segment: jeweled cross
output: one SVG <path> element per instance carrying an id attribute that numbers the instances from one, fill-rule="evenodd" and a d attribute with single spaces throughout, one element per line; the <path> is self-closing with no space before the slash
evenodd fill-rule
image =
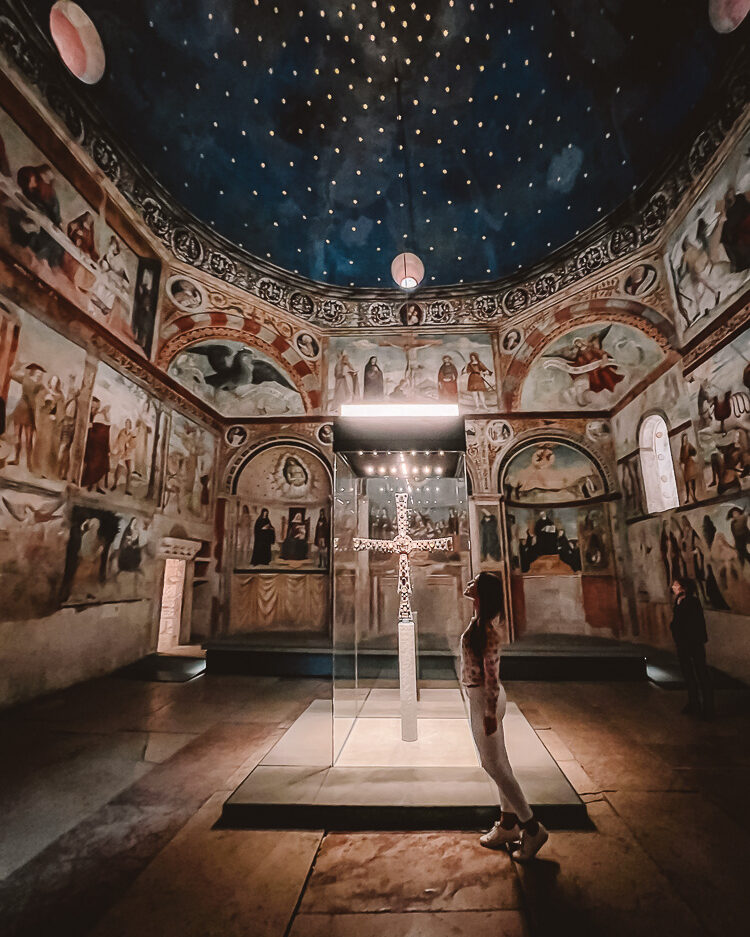
<path id="1" fill-rule="evenodd" d="M 451 549 L 452 537 L 429 540 L 414 540 L 408 535 L 408 493 L 396 493 L 396 537 L 392 540 L 379 540 L 364 538 L 353 538 L 353 546 L 356 551 L 369 550 L 386 553 L 397 553 L 399 557 L 398 588 L 399 598 L 398 630 L 399 640 L 399 675 L 402 723 L 402 739 L 414 742 L 417 738 L 416 652 L 413 616 L 410 602 L 411 586 L 409 555 L 414 551 L 428 552 Z"/>
<path id="2" fill-rule="evenodd" d="M 396 537 L 392 540 L 379 540 L 363 538 L 353 538 L 354 550 L 372 550 L 376 552 L 399 553 L 399 572 L 398 581 L 399 603 L 399 621 L 412 619 L 412 612 L 410 603 L 411 585 L 409 555 L 414 551 L 429 552 L 439 550 L 449 550 L 452 544 L 452 538 L 444 538 L 429 540 L 414 540 L 408 535 L 408 493 L 396 493 Z"/>

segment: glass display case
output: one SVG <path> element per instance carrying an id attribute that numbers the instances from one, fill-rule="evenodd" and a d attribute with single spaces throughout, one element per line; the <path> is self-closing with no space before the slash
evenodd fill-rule
<path id="1" fill-rule="evenodd" d="M 331 554 L 333 577 L 331 640 L 332 682 L 318 684 L 318 694 L 224 804 L 223 821 L 230 825 L 275 828 L 344 829 L 477 829 L 497 819 L 498 791 L 479 764 L 459 677 L 459 641 L 472 607 L 462 594 L 470 575 L 469 523 L 463 424 L 378 421 L 380 426 L 341 419 L 334 424 L 334 469 Z M 511 760 L 531 801 L 564 810 L 586 809 L 518 709 L 510 702 L 504 725 Z"/>
<path id="2" fill-rule="evenodd" d="M 465 704 L 458 681 L 459 639 L 472 609 L 462 593 L 471 574 L 468 505 L 463 432 L 456 434 L 451 426 L 410 432 L 405 438 L 387 435 L 393 448 L 378 448 L 384 434 L 374 437 L 368 426 L 353 427 L 341 420 L 334 430 L 333 575 L 333 612 L 332 616 L 333 682 L 332 764 L 349 765 L 428 764 L 450 764 L 455 737 L 462 735 L 468 759 L 472 756 Z M 413 644 L 403 618 L 404 585 L 399 565 L 404 555 L 407 568 Z M 410 678 L 416 723 L 410 731 L 404 729 Z M 397 498 L 405 495 L 405 530 L 398 530 Z M 406 534 L 405 553 L 401 555 L 392 542 L 401 534 Z M 447 728 L 436 721 L 443 719 L 453 720 Z"/>

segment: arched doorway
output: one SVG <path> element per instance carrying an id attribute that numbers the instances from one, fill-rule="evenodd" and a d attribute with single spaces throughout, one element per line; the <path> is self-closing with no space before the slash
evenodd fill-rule
<path id="1" fill-rule="evenodd" d="M 520 440 L 509 452 L 500 466 L 498 481 L 508 562 L 507 571 L 511 640 L 549 634 L 586 635 L 615 638 L 621 633 L 621 619 L 613 553 L 608 480 L 597 459 L 582 445 L 562 436 L 546 435 Z"/>

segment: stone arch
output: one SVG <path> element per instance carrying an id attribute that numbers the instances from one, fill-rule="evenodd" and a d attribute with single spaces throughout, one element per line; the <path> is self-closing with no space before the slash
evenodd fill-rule
<path id="1" fill-rule="evenodd" d="M 519 434 L 498 458 L 492 470 L 497 484 L 497 490 L 502 497 L 504 493 L 504 477 L 511 460 L 525 447 L 536 442 L 559 442 L 578 450 L 593 463 L 600 475 L 604 488 L 603 498 L 617 490 L 617 484 L 610 466 L 602 454 L 580 435 L 555 427 L 535 429 Z"/>

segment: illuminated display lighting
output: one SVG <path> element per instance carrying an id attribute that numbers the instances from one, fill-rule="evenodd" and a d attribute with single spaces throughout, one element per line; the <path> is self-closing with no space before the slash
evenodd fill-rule
<path id="1" fill-rule="evenodd" d="M 458 404 L 341 404 L 341 417 L 348 418 L 407 418 L 422 417 L 451 418 L 459 416 Z"/>

